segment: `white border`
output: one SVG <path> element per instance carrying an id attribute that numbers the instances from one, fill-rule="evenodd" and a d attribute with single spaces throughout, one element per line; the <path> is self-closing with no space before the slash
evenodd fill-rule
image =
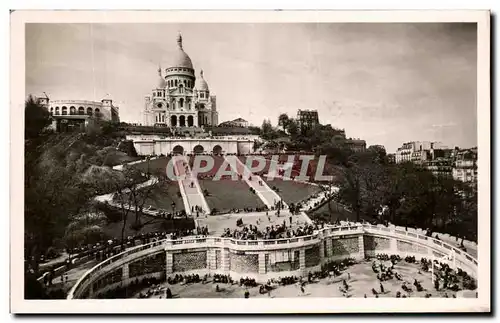
<path id="1" fill-rule="evenodd" d="M 490 20 L 488 11 L 252 11 L 245 12 L 225 11 L 175 11 L 17 11 L 11 14 L 11 110 L 18 113 L 11 113 L 11 164 L 16 166 L 11 169 L 11 311 L 17 313 L 121 313 L 276 313 L 393 312 L 427 312 L 482 311 L 490 309 L 490 126 L 490 80 L 489 76 L 490 60 Z M 478 122 L 479 172 L 479 246 L 478 254 L 480 277 L 478 299 L 401 299 L 388 298 L 370 299 L 359 298 L 351 299 L 335 298 L 243 299 L 197 299 L 195 307 L 191 299 L 157 300 L 144 300 L 27 301 L 23 299 L 23 264 L 22 260 L 24 199 L 22 162 L 24 158 L 23 143 L 23 119 L 18 111 L 24 111 L 25 72 L 24 67 L 24 26 L 26 22 L 96 23 L 127 22 L 135 23 L 170 22 L 379 22 L 478 22 L 478 89 L 477 94 Z"/>

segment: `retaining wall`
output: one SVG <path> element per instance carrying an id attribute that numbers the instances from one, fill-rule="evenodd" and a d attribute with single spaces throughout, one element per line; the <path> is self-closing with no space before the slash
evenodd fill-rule
<path id="1" fill-rule="evenodd" d="M 198 273 L 202 275 L 207 273 L 218 274 L 229 274 L 235 279 L 249 277 L 263 283 L 270 278 L 294 275 L 301 276 L 320 269 L 321 265 L 331 261 L 349 258 L 360 260 L 382 253 L 414 256 L 418 259 L 425 258 L 452 256 L 450 260 L 439 260 L 453 265 L 453 256 L 455 265 L 477 279 L 477 260 L 470 255 L 454 247 L 434 238 L 394 228 L 373 226 L 366 223 L 347 226 L 327 227 L 309 236 L 286 239 L 253 241 L 214 237 L 196 238 L 192 237 L 176 240 L 163 240 L 133 248 L 110 258 L 91 269 L 80 278 L 69 293 L 68 299 L 92 298 L 116 286 L 125 286 L 137 278 L 158 277 L 168 275 Z"/>

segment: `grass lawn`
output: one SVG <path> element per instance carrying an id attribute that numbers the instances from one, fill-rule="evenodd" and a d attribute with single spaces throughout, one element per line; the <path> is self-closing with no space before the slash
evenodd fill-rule
<path id="1" fill-rule="evenodd" d="M 156 159 L 148 161 L 144 161 L 144 162 L 133 165 L 135 167 L 139 169 L 144 173 L 148 171 L 148 169 L 152 172 L 159 171 L 166 172 L 166 168 L 168 164 L 168 163 L 171 159 L 172 158 L 166 156 L 164 157 L 160 157 Z M 148 166 L 148 162 L 149 164 L 149 169 Z"/>
<path id="2" fill-rule="evenodd" d="M 264 207 L 264 204 L 256 194 L 251 193 L 247 184 L 243 181 L 236 181 L 228 180 L 214 181 L 206 179 L 208 180 L 199 180 L 200 185 L 202 190 L 207 189 L 210 194 L 210 196 L 205 197 L 208 204 L 211 209 L 215 208 L 220 211 L 227 211 L 234 208 L 241 209 L 247 207 L 255 208 L 256 207 Z"/>
<path id="3" fill-rule="evenodd" d="M 182 228 L 190 229 L 194 228 L 194 220 L 190 219 L 172 220 L 168 220 L 143 214 L 140 218 L 141 223 L 144 225 L 140 230 L 135 230 L 130 227 L 135 221 L 135 214 L 132 210 L 128 215 L 125 230 L 125 237 L 132 236 L 143 233 L 153 232 L 174 231 L 177 229 Z M 103 232 L 111 237 L 120 239 L 123 222 L 120 221 L 109 223 L 104 228 Z"/>
<path id="4" fill-rule="evenodd" d="M 317 186 L 304 183 L 279 179 L 267 180 L 266 177 L 263 177 L 265 181 L 272 190 L 273 186 L 279 189 L 279 192 L 277 192 L 287 204 L 300 202 L 309 196 L 322 191 Z"/>
<path id="5" fill-rule="evenodd" d="M 338 219 L 339 220 L 356 221 L 356 214 L 349 211 L 345 209 L 341 206 L 332 201 L 331 204 L 332 213 L 330 214 L 328 203 L 326 203 L 318 209 L 312 212 L 306 212 L 312 220 L 318 219 L 316 220 L 321 220 L 334 222 Z M 370 219 L 362 215 L 361 220 L 365 219 L 366 220 L 370 220 Z"/>
<path id="6" fill-rule="evenodd" d="M 179 187 L 177 182 L 168 182 L 161 187 L 156 189 L 152 192 L 151 196 L 146 202 L 147 205 L 151 205 L 157 208 L 162 209 L 168 212 L 180 211 L 185 209 L 182 197 L 180 196 L 180 192 Z M 175 209 L 171 206 L 173 201 L 175 204 Z"/>

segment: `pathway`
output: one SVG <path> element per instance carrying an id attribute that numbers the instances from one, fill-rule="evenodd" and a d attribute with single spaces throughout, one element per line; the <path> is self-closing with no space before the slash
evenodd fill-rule
<path id="1" fill-rule="evenodd" d="M 267 185 L 265 181 L 261 177 L 251 173 L 247 166 L 245 165 L 235 156 L 230 155 L 224 157 L 229 164 L 237 174 L 242 175 L 243 178 L 248 185 L 250 187 L 254 189 L 259 197 L 268 208 L 274 207 L 275 202 L 281 200 L 281 197 Z M 287 208 L 287 204 L 283 203 L 285 208 Z M 235 170 L 233 166 L 237 167 Z"/>
<path id="2" fill-rule="evenodd" d="M 201 207 L 202 211 L 199 214 L 210 214 L 210 209 L 205 199 L 197 178 L 197 174 L 192 173 L 189 163 L 186 157 L 182 155 L 173 156 L 174 167 L 175 173 L 178 177 L 178 181 L 181 194 L 182 194 L 186 212 L 189 216 L 197 213 L 194 209 L 195 206 Z"/>

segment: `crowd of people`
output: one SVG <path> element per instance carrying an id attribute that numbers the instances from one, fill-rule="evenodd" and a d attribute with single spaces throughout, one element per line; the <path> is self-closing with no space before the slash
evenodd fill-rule
<path id="1" fill-rule="evenodd" d="M 240 240 L 253 240 L 284 239 L 311 235 L 320 228 L 316 225 L 305 224 L 294 228 L 290 225 L 287 225 L 285 219 L 281 225 L 272 225 L 266 227 L 265 231 L 260 230 L 257 226 L 250 224 L 247 226 L 233 230 L 226 228 L 221 236 L 223 237 L 232 238 Z"/>
<path id="2" fill-rule="evenodd" d="M 167 279 L 167 283 L 171 285 L 174 285 L 179 283 L 184 284 L 198 283 L 202 281 L 202 277 L 201 279 L 199 274 L 189 274 L 187 275 L 177 274 L 174 276 L 169 276 Z"/>

